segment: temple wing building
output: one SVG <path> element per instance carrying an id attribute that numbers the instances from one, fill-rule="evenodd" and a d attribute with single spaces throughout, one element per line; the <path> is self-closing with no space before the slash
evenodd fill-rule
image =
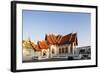
<path id="1" fill-rule="evenodd" d="M 45 39 L 41 41 L 38 41 L 37 44 L 35 44 L 29 40 L 27 41 L 28 45 L 26 43 L 26 46 L 24 41 L 23 46 L 24 50 L 25 48 L 29 50 L 31 49 L 32 54 L 33 52 L 32 56 L 33 60 L 35 58 L 40 59 L 55 58 L 59 57 L 62 58 L 63 57 L 68 58 L 66 57 L 75 55 L 75 51 L 77 51 L 76 45 L 77 47 L 78 44 L 77 33 L 71 33 L 63 36 L 61 35 L 47 34 L 45 35 Z M 25 46 L 27 47 L 24 47 Z"/>

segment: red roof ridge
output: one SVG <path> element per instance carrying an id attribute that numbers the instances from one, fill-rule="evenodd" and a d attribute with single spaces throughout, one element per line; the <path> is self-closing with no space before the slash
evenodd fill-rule
<path id="1" fill-rule="evenodd" d="M 73 36 L 73 33 L 71 33 L 71 36 L 69 40 L 70 42 Z"/>
<path id="2" fill-rule="evenodd" d="M 56 38 L 56 42 L 59 43 L 59 39 L 60 40 L 62 36 L 61 35 L 57 35 Z"/>
<path id="3" fill-rule="evenodd" d="M 61 40 L 63 36 L 62 35 L 58 42 L 59 45 L 61 41 Z"/>

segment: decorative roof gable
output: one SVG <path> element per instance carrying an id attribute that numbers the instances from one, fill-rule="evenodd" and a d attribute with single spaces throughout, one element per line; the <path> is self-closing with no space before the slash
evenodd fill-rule
<path id="1" fill-rule="evenodd" d="M 46 33 L 45 40 L 46 40 L 48 44 L 59 44 L 57 45 L 69 43 L 76 42 L 76 45 L 78 45 L 77 34 L 75 33 L 71 33 L 69 34 L 64 36 L 60 35 L 57 35 L 57 36 L 53 34 L 52 34 L 47 35 Z"/>
<path id="2" fill-rule="evenodd" d="M 46 41 L 44 39 L 43 41 L 39 41 L 38 44 L 39 48 L 42 49 L 48 49 L 49 46 L 48 45 Z"/>

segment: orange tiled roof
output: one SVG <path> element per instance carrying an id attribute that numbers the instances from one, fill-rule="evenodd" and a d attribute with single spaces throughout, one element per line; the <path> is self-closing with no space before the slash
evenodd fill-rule
<path id="1" fill-rule="evenodd" d="M 69 34 L 64 36 L 58 35 L 57 36 L 53 34 L 46 35 L 45 40 L 47 40 L 48 44 L 60 44 L 58 45 L 62 44 L 75 42 L 78 44 L 77 35 L 76 33 L 71 33 Z"/>
<path id="2" fill-rule="evenodd" d="M 61 39 L 60 39 L 58 44 L 61 44 L 70 43 L 70 40 L 72 36 L 72 33 L 69 34 L 61 37 Z"/>
<path id="3" fill-rule="evenodd" d="M 26 44 L 27 44 L 31 47 L 36 51 L 41 51 L 41 49 L 48 49 L 50 44 L 52 45 L 56 44 L 59 45 L 69 43 L 75 42 L 76 44 L 77 45 L 78 45 L 77 34 L 78 33 L 71 33 L 69 34 L 64 36 L 60 35 L 49 34 L 48 36 L 46 33 L 45 40 L 41 41 L 38 42 L 37 45 L 33 43 L 33 42 L 29 40 L 30 41 L 26 41 Z M 25 40 L 22 41 L 24 45 L 25 41 Z M 28 45 L 26 45 L 26 46 L 27 46 Z"/>
<path id="4" fill-rule="evenodd" d="M 36 45 L 35 47 L 35 51 L 41 51 L 41 48 L 40 50 L 39 45 Z"/>
<path id="5" fill-rule="evenodd" d="M 56 39 L 57 44 L 62 37 L 61 35 L 57 35 L 56 38 Z"/>
<path id="6" fill-rule="evenodd" d="M 56 44 L 56 36 L 53 34 L 49 34 L 51 35 L 46 35 L 45 40 L 48 40 L 46 41 L 50 44 Z"/>
<path id="7" fill-rule="evenodd" d="M 38 44 L 39 48 L 42 49 L 48 49 L 49 46 L 48 45 L 46 41 L 44 39 L 43 41 L 39 41 Z"/>

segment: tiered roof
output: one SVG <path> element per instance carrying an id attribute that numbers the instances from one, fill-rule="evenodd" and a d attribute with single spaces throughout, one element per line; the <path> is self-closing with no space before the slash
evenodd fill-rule
<path id="1" fill-rule="evenodd" d="M 60 45 L 68 43 L 68 44 L 72 44 L 74 41 L 76 45 L 78 45 L 77 34 L 78 33 L 70 33 L 70 34 L 62 36 L 63 35 L 58 35 L 50 34 L 46 35 L 48 34 L 45 35 L 45 40 L 41 41 L 38 41 L 37 45 L 30 41 L 30 40 L 26 42 L 26 45 L 27 43 L 29 48 L 29 46 L 32 47 L 35 51 L 39 51 L 43 49 L 48 49 L 49 47 L 49 45 Z M 24 45 L 25 43 L 25 42 L 23 39 Z M 29 43 L 30 43 L 30 44 L 29 45 Z"/>
<path id="2" fill-rule="evenodd" d="M 45 39 L 48 43 L 49 44 L 53 44 L 62 45 L 63 44 L 75 42 L 76 44 L 77 45 L 78 45 L 77 34 L 75 33 L 71 33 L 69 34 L 64 36 L 60 35 L 57 35 L 57 36 L 53 34 L 46 35 Z"/>

